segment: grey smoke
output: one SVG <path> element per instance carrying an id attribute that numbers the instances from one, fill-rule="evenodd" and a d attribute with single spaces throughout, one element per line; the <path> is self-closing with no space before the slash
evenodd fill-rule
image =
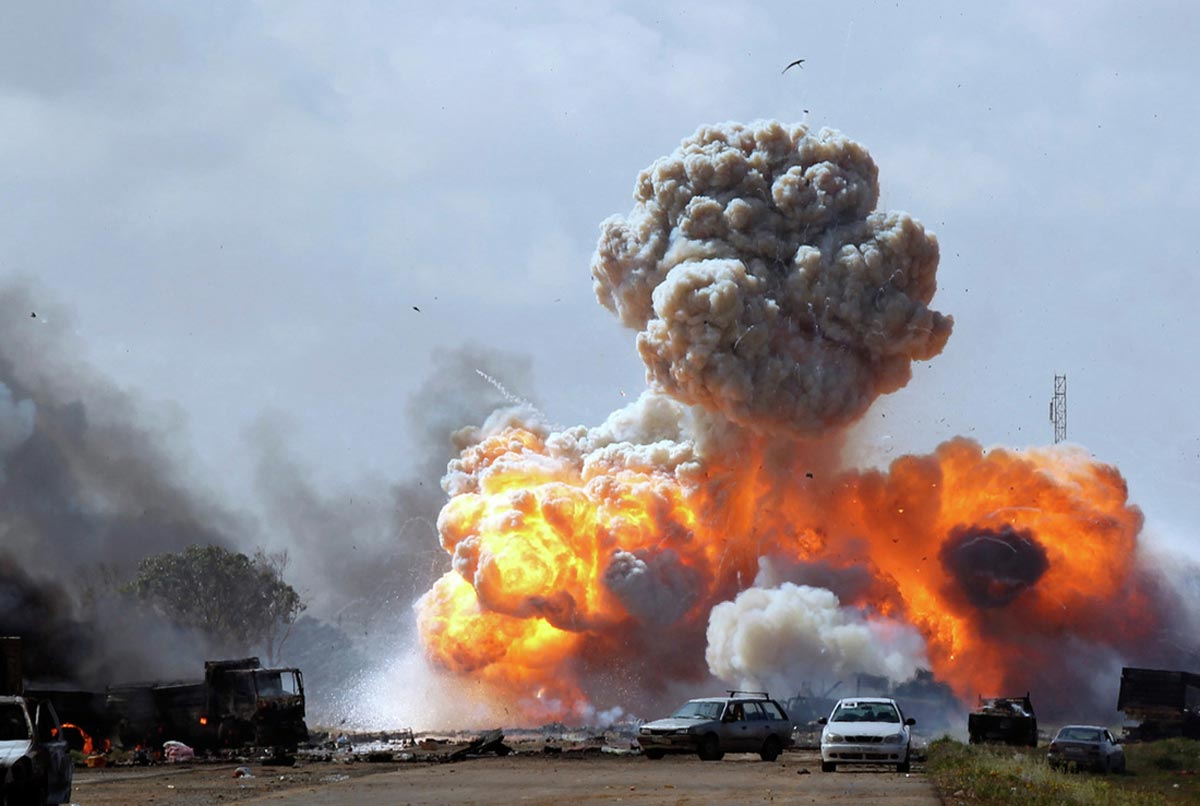
<path id="1" fill-rule="evenodd" d="M 768 121 L 702 127 L 675 150 L 638 175 L 631 214 L 606 219 L 592 263 L 595 292 L 601 303 L 638 332 L 637 344 L 651 382 L 686 403 L 702 405 L 751 428 L 810 436 L 857 419 L 877 396 L 900 389 L 911 378 L 911 362 L 937 356 L 951 333 L 952 319 L 928 308 L 936 288 L 937 240 L 906 213 L 874 211 L 879 194 L 877 168 L 865 148 L 836 131 Z"/>
<path id="2" fill-rule="evenodd" d="M 406 405 L 411 442 L 396 442 L 396 449 L 412 460 L 413 474 L 401 483 L 378 477 L 357 478 L 340 484 L 318 479 L 290 452 L 287 430 L 278 416 L 263 417 L 247 434 L 258 457 L 254 485 L 268 516 L 272 544 L 289 550 L 289 565 L 296 584 L 310 602 L 310 612 L 332 620 L 359 636 L 393 632 L 411 628 L 410 603 L 447 569 L 447 557 L 438 545 L 436 523 L 445 495 L 435 480 L 445 473 L 447 464 L 458 452 L 454 436 L 464 422 L 478 421 L 505 402 L 504 395 L 488 378 L 502 379 L 503 383 L 528 395 L 532 385 L 529 360 L 508 353 L 472 345 L 434 352 L 434 370 Z M 384 423 L 380 433 L 391 433 Z"/>

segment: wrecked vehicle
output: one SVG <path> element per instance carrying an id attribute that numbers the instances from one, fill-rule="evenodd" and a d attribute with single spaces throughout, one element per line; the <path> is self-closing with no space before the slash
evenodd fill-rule
<path id="1" fill-rule="evenodd" d="M 1129 719 L 1140 723 L 1135 727 L 1126 729 L 1126 738 L 1146 740 L 1175 737 L 1200 739 L 1200 675 L 1187 672 L 1123 667 L 1117 708 Z"/>
<path id="2" fill-rule="evenodd" d="M 292 752 L 309 737 L 305 719 L 305 699 L 302 674 L 297 668 L 263 668 L 257 657 L 205 662 L 205 679 L 200 682 L 172 682 L 111 686 L 108 692 L 108 711 L 119 716 L 118 737 L 125 746 L 159 746 L 166 740 L 180 741 L 198 750 L 256 745 Z"/>
<path id="3" fill-rule="evenodd" d="M 1036 747 L 1038 743 L 1037 719 L 1028 693 L 1022 697 L 980 698 L 980 704 L 968 717 L 969 742 L 973 744 L 990 743 L 1002 743 L 1007 745 Z"/>
<path id="4" fill-rule="evenodd" d="M 38 701 L 19 696 L 0 696 L 0 802 L 12 806 L 37 806 L 70 802 L 73 776 L 73 765 L 66 739 L 51 703 Z"/>
<path id="5" fill-rule="evenodd" d="M 637 740 L 647 758 L 657 760 L 669 753 L 695 753 L 703 760 L 720 760 L 726 752 L 757 752 L 764 761 L 774 761 L 784 750 L 792 745 L 792 724 L 783 708 L 765 692 L 730 691 L 729 696 L 689 700 L 669 717 L 643 724 L 639 729 Z"/>

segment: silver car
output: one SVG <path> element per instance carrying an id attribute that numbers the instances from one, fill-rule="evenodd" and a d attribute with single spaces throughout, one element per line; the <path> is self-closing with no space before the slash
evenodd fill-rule
<path id="1" fill-rule="evenodd" d="M 669 717 L 644 724 L 639 729 L 638 741 L 648 759 L 661 759 L 666 753 L 696 753 L 703 760 L 720 760 L 726 752 L 756 752 L 764 761 L 774 761 L 784 749 L 792 745 L 792 724 L 783 708 L 765 692 L 731 691 L 728 697 L 715 697 L 690 700 Z"/>
<path id="2" fill-rule="evenodd" d="M 820 744 L 822 772 L 834 772 L 839 764 L 894 764 L 898 772 L 908 772 L 910 768 L 911 738 L 910 728 L 916 724 L 914 719 L 905 717 L 894 699 L 861 697 L 840 699 L 829 716 L 818 721 L 823 727 Z"/>
<path id="3" fill-rule="evenodd" d="M 1104 727 L 1087 725 L 1069 725 L 1061 728 L 1049 745 L 1047 759 L 1050 766 L 1055 769 L 1065 769 L 1072 764 L 1078 769 L 1086 768 L 1102 772 L 1125 772 L 1125 756 L 1118 740 Z"/>

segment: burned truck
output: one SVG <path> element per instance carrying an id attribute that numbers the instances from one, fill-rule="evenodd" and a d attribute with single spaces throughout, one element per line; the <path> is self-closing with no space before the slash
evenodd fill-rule
<path id="1" fill-rule="evenodd" d="M 206 662 L 204 681 L 162 682 L 111 686 L 107 692 L 107 711 L 115 718 L 117 739 L 125 746 L 160 746 L 166 740 L 180 741 L 198 750 L 239 747 L 249 745 L 293 751 L 309 737 L 305 720 L 305 699 L 302 674 L 297 668 L 263 668 L 257 657 Z"/>
<path id="2" fill-rule="evenodd" d="M 992 743 L 1002 743 L 1007 745 L 1036 747 L 1038 742 L 1037 719 L 1028 693 L 1022 697 L 981 698 L 978 706 L 968 717 L 969 740 L 971 744 Z"/>
<path id="3" fill-rule="evenodd" d="M 1126 737 L 1135 740 L 1149 740 L 1174 737 L 1200 739 L 1200 675 L 1189 672 L 1123 667 L 1117 708 L 1125 714 L 1127 719 L 1139 723 L 1135 727 L 1125 729 Z"/>

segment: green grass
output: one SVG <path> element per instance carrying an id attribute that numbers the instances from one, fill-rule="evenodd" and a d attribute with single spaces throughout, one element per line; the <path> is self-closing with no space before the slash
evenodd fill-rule
<path id="1" fill-rule="evenodd" d="M 1100 806 L 1149 806 L 1153 804 L 1200 803 L 1200 742 L 1181 740 L 1125 745 L 1128 772 L 1122 776 L 1056 772 L 1050 769 L 1045 760 L 1046 749 L 967 745 L 946 738 L 935 741 L 929 748 L 927 769 L 947 806 L 983 806 L 1018 803 L 1024 806 L 1057 806 L 1061 804 L 1084 804 Z"/>

